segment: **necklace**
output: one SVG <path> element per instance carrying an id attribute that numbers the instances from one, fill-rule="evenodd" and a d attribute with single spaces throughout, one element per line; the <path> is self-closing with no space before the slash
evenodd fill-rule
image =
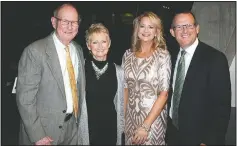
<path id="1" fill-rule="evenodd" d="M 99 80 L 100 76 L 103 74 L 104 74 L 108 67 L 108 61 L 106 64 L 102 69 L 100 69 L 95 65 L 93 61 L 90 62 L 92 62 L 92 66 L 95 72 L 97 80 Z"/>

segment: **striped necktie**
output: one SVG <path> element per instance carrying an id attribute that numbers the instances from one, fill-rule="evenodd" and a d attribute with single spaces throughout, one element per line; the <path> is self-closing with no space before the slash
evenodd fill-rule
<path id="1" fill-rule="evenodd" d="M 180 100 L 183 87 L 183 85 L 185 77 L 185 59 L 184 57 L 186 52 L 183 49 L 181 52 L 181 56 L 179 61 L 178 64 L 176 75 L 175 86 L 174 85 L 173 101 L 173 102 L 172 119 L 173 123 L 176 127 L 177 129 L 178 127 L 178 113 Z"/>

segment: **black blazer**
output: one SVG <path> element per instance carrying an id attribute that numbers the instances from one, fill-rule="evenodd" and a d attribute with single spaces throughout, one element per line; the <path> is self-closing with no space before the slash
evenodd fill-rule
<path id="1" fill-rule="evenodd" d="M 176 134 L 176 138 L 179 140 L 179 144 L 198 145 L 201 143 L 214 145 L 219 144 L 224 144 L 225 139 L 225 135 L 227 130 L 230 114 L 231 102 L 231 87 L 229 71 L 228 63 L 225 55 L 221 52 L 199 41 L 199 43 L 195 51 L 188 70 L 186 76 L 184 83 L 180 101 L 179 112 L 179 129 Z M 172 57 L 172 78 L 173 76 L 175 64 L 179 50 L 179 49 L 171 53 Z M 168 105 L 168 112 L 171 104 L 172 91 L 172 87 L 169 94 Z M 172 122 L 170 120 L 168 123 L 168 129 L 172 126 Z M 169 134 L 169 130 L 167 130 L 167 134 Z M 171 81 L 171 88 L 172 86 L 172 79 Z M 169 137 L 167 137 L 168 141 L 169 143 Z"/>

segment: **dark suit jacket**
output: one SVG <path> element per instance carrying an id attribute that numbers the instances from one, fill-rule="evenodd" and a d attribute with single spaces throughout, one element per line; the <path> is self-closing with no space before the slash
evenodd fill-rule
<path id="1" fill-rule="evenodd" d="M 199 41 L 199 43 L 195 51 L 188 70 L 186 76 L 184 83 L 180 101 L 179 112 L 179 130 L 174 131 L 171 119 L 169 118 L 168 122 L 167 135 L 168 145 L 172 138 L 176 138 L 176 144 L 200 145 L 200 143 L 211 144 L 215 145 L 218 144 L 224 144 L 225 139 L 225 135 L 227 130 L 229 120 L 231 104 L 231 88 L 229 70 L 227 59 L 223 53 Z M 178 54 L 179 50 L 178 50 L 171 53 L 172 57 L 172 76 L 173 76 L 176 59 Z M 171 104 L 172 90 L 170 90 L 168 102 L 168 112 Z"/>

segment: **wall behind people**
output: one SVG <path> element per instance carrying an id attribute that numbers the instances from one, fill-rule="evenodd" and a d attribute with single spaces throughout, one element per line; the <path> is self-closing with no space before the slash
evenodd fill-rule
<path id="1" fill-rule="evenodd" d="M 236 3 L 234 2 L 195 2 L 192 8 L 192 10 L 196 16 L 197 20 L 198 20 L 201 27 L 201 30 L 199 34 L 199 38 L 202 38 L 204 42 L 223 52 L 227 57 L 229 65 L 230 66 L 235 55 L 235 51 L 236 31 Z"/>
<path id="2" fill-rule="evenodd" d="M 235 128 L 236 126 L 236 113 L 235 115 L 236 105 L 235 103 L 236 99 L 236 92 L 237 88 L 235 83 L 237 82 L 235 77 L 236 73 L 236 63 L 235 65 L 236 57 L 236 2 L 194 2 L 192 10 L 195 15 L 197 20 L 200 25 L 201 30 L 200 28 L 199 39 L 202 41 L 219 50 L 225 54 L 229 63 L 230 71 L 231 84 L 232 94 L 231 106 L 232 106 L 230 119 L 228 131 L 226 137 L 226 144 L 230 144 L 232 145 L 236 144 Z"/>
<path id="3" fill-rule="evenodd" d="M 230 67 L 236 54 L 236 14 L 235 16 L 236 10 L 236 3 L 234 2 L 195 2 L 192 9 L 201 28 L 201 30 L 199 34 L 199 38 L 204 42 L 223 52 L 226 56 L 228 60 L 229 65 Z M 235 107 L 235 94 L 232 94 L 232 107 Z M 234 82 L 233 79 L 232 82 Z"/>

